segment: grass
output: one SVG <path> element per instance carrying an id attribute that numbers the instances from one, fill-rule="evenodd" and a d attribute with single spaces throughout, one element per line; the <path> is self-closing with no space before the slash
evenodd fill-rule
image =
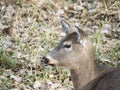
<path id="1" fill-rule="evenodd" d="M 0 49 L 0 57 L 1 55 L 0 60 L 0 64 L 1 66 L 5 66 L 7 68 L 16 68 L 18 63 L 18 62 L 15 58 L 14 60 L 11 56 L 13 55 L 11 55 L 4 50 L 5 49 Z"/>
<path id="2" fill-rule="evenodd" d="M 112 3 L 108 2 L 109 3 L 105 2 L 101 3 L 97 1 L 91 1 L 85 0 L 82 7 L 77 0 L 73 2 L 72 0 L 71 1 L 67 1 L 61 0 L 62 1 L 46 0 L 48 1 L 41 0 L 36 2 L 31 0 L 29 1 L 30 2 L 19 0 L 23 2 L 16 1 L 18 2 L 13 2 L 11 6 L 9 3 L 6 5 L 0 6 L 0 23 L 4 26 L 12 27 L 12 29 L 16 31 L 15 36 L 12 34 L 14 36 L 8 35 L 10 34 L 5 35 L 4 36 L 2 32 L 0 32 L 0 57 L 1 55 L 0 60 L 2 60 L 2 62 L 0 61 L 4 66 L 1 67 L 0 72 L 0 84 L 1 84 L 0 88 L 7 89 L 13 89 L 18 88 L 34 90 L 34 85 L 36 81 L 44 82 L 45 81 L 47 83 L 39 83 L 41 84 L 46 87 L 47 87 L 46 90 L 48 90 L 52 88 L 52 90 L 56 90 L 59 88 L 68 88 L 71 90 L 73 87 L 72 83 L 70 79 L 70 73 L 68 70 L 59 68 L 45 67 L 43 70 L 43 66 L 41 64 L 40 59 L 53 48 L 54 48 L 61 38 L 60 33 L 61 35 L 60 18 L 61 14 L 57 12 L 61 9 L 65 11 L 63 17 L 72 23 L 79 26 L 86 31 L 87 31 L 90 36 L 93 40 L 93 41 L 95 48 L 96 56 L 96 60 L 101 63 L 111 66 L 118 67 L 120 67 L 120 44 L 119 37 L 116 38 L 114 34 L 115 33 L 119 33 L 115 31 L 116 27 L 117 26 L 120 19 L 120 15 L 119 11 L 120 5 L 120 1 L 118 0 L 117 0 Z M 109 31 L 115 32 L 110 34 L 106 35 L 105 34 L 101 32 L 104 25 L 104 24 L 108 24 L 112 27 Z M 11 50 L 11 52 L 7 52 L 8 48 L 4 47 L 2 43 L 5 41 L 10 41 L 12 45 L 12 47 L 8 43 L 8 46 Z M 19 83 L 15 80 L 10 78 L 11 74 L 12 75 L 23 78 L 22 79 Z M 10 75 L 6 76 L 5 77 L 4 74 L 8 69 L 12 72 Z M 80 10 L 74 9 L 78 7 L 76 6 L 81 6 L 83 9 Z M 56 89 L 54 85 L 58 84 L 57 89 Z M 5 78 L 2 78 L 3 75 Z M 14 70 L 11 68 L 15 68 Z M 14 14 L 14 11 L 11 10 L 15 10 Z M 65 10 L 63 9 L 66 8 Z M 4 30 L 3 28 L 2 31 Z M 11 82 L 14 81 L 13 83 Z"/>

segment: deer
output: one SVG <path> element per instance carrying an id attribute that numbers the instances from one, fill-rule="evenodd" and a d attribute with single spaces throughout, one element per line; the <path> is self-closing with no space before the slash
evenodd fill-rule
<path id="1" fill-rule="evenodd" d="M 73 83 L 74 89 L 75 90 L 120 90 L 120 69 L 118 68 L 109 67 L 95 62 L 95 54 L 92 41 L 85 31 L 78 27 L 79 26 L 70 25 L 67 21 L 63 20 L 61 20 L 61 23 L 62 29 L 66 34 L 66 35 L 53 50 L 52 50 L 41 59 L 41 63 L 44 65 L 59 66 L 65 67 L 69 68 L 71 75 L 71 79 Z"/>

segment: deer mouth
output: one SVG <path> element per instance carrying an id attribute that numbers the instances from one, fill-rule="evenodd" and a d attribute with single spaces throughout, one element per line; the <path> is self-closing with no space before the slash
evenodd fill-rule
<path id="1" fill-rule="evenodd" d="M 41 64 L 45 66 L 52 66 L 52 67 L 57 65 L 50 63 L 46 63 L 42 61 L 41 60 Z"/>
<path id="2" fill-rule="evenodd" d="M 40 63 L 44 66 L 52 66 L 53 67 L 57 65 L 53 64 L 52 64 Z"/>
<path id="3" fill-rule="evenodd" d="M 54 64 L 48 64 L 53 67 L 53 66 L 57 66 Z"/>

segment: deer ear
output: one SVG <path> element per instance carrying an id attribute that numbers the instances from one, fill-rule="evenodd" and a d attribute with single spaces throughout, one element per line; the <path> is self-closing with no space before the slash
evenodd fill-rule
<path id="1" fill-rule="evenodd" d="M 67 33 L 71 32 L 70 31 L 70 26 L 66 21 L 62 20 L 61 20 L 62 29 Z"/>
<path id="2" fill-rule="evenodd" d="M 77 34 L 77 38 L 79 42 L 81 38 L 81 33 L 80 35 L 79 29 L 76 25 L 75 27 L 75 31 Z"/>
<path id="3" fill-rule="evenodd" d="M 77 38 L 79 43 L 85 47 L 87 41 L 86 40 L 81 38 L 82 35 L 80 35 L 84 33 L 81 32 L 80 34 L 80 31 L 78 27 L 76 25 L 75 27 L 75 31 L 77 34 Z"/>

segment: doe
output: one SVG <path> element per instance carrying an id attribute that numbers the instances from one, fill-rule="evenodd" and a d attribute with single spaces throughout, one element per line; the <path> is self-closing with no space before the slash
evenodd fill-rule
<path id="1" fill-rule="evenodd" d="M 76 26 L 73 26 L 67 23 L 67 22 L 63 20 L 61 21 L 62 27 L 62 28 L 66 33 L 67 34 L 60 42 L 56 47 L 45 56 L 43 58 L 41 61 L 43 64 L 49 65 L 64 66 L 69 68 L 71 73 L 71 77 L 74 87 L 75 90 L 120 90 L 120 69 L 107 67 L 100 64 L 95 63 L 94 58 L 95 57 L 94 52 L 93 45 L 90 39 L 86 33 L 81 29 Z"/>

